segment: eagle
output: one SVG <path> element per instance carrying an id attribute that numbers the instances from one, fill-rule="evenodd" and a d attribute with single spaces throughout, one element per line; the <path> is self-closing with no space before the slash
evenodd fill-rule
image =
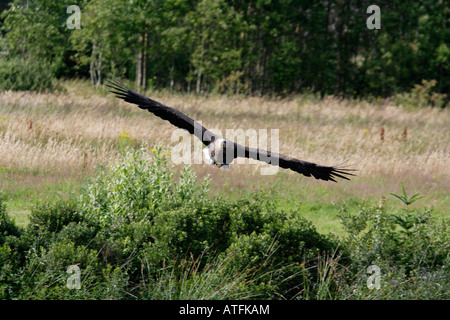
<path id="1" fill-rule="evenodd" d="M 331 181 L 336 182 L 336 178 L 350 180 L 348 176 L 354 176 L 353 169 L 346 168 L 341 165 L 337 166 L 326 166 L 294 158 L 281 154 L 257 148 L 252 148 L 241 145 L 218 135 L 209 130 L 193 119 L 178 110 L 140 94 L 128 88 L 119 80 L 112 75 L 105 81 L 105 85 L 111 88 L 110 92 L 127 102 L 137 105 L 140 109 L 147 110 L 162 119 L 168 121 L 173 125 L 179 128 L 187 130 L 191 134 L 195 135 L 205 146 L 203 150 L 205 157 L 209 164 L 221 169 L 229 169 L 229 165 L 235 158 L 240 157 L 250 158 L 296 172 L 308 177 L 313 177 L 320 180 Z"/>

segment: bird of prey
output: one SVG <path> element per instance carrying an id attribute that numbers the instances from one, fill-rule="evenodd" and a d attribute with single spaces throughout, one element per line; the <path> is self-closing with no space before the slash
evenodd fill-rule
<path id="1" fill-rule="evenodd" d="M 203 151 L 209 163 L 210 164 L 222 169 L 227 168 L 230 163 L 237 157 L 242 157 L 249 158 L 261 161 L 300 173 L 308 177 L 312 176 L 317 179 L 336 182 L 335 178 L 340 178 L 349 180 L 348 176 L 353 176 L 352 172 L 354 170 L 338 166 L 325 166 L 297 159 L 277 153 L 241 145 L 217 135 L 204 127 L 196 121 L 174 108 L 166 105 L 135 92 L 127 87 L 119 80 L 112 76 L 107 80 L 106 84 L 117 97 L 136 105 L 140 108 L 146 110 L 163 119 L 168 121 L 175 126 L 187 130 L 190 134 L 194 134 L 206 147 Z"/>

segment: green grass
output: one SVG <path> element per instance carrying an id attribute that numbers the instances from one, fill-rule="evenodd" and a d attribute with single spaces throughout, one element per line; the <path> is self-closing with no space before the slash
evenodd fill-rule
<path id="1" fill-rule="evenodd" d="M 251 183 L 252 176 L 248 178 L 246 184 L 236 185 L 236 181 L 232 178 L 219 179 L 211 181 L 211 197 L 222 197 L 229 200 L 252 199 L 254 192 L 263 191 L 276 195 L 278 199 L 278 208 L 287 212 L 294 211 L 314 224 L 319 232 L 323 234 L 330 233 L 343 236 L 344 232 L 338 215 L 341 208 L 345 207 L 350 212 L 356 212 L 367 204 L 378 205 L 383 201 L 395 210 L 405 209 L 403 204 L 388 193 L 381 194 L 378 198 L 371 196 L 359 196 L 350 188 L 340 188 L 332 183 L 331 187 L 315 181 L 305 181 L 305 177 L 299 179 L 303 182 L 299 184 L 298 177 L 280 173 L 279 178 L 275 177 L 273 181 L 259 184 L 257 180 Z M 38 201 L 43 201 L 58 198 L 66 198 L 78 194 L 88 174 L 62 176 L 53 174 L 49 171 L 37 170 L 9 169 L 3 168 L 0 172 L 0 186 L 7 198 L 8 213 L 18 225 L 22 227 L 27 225 L 31 207 Z M 433 214 L 437 217 L 446 218 L 450 217 L 450 213 L 445 208 L 449 207 L 450 198 L 447 192 L 440 190 L 432 190 L 424 195 L 427 197 L 410 206 L 434 208 Z M 400 183 L 389 191 L 395 193 L 400 190 Z M 193 166 L 193 169 L 202 169 L 201 165 Z M 368 182 L 376 187 L 377 181 Z M 384 183 L 378 180 L 379 185 Z"/>
<path id="2" fill-rule="evenodd" d="M 28 224 L 32 206 L 39 201 L 45 201 L 59 198 L 66 199 L 75 195 L 79 192 L 79 188 L 85 182 L 85 177 L 81 176 L 77 177 L 69 176 L 66 177 L 52 174 L 51 173 L 22 170 L 14 170 L 3 171 L 0 175 L 0 189 L 6 197 L 6 205 L 10 216 L 19 227 L 24 227 Z"/>

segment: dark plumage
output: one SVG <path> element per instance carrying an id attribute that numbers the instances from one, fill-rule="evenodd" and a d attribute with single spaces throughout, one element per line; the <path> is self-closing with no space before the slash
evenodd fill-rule
<path id="1" fill-rule="evenodd" d="M 191 118 L 179 111 L 171 107 L 137 93 L 128 88 L 121 82 L 115 78 L 110 78 L 106 84 L 116 96 L 130 103 L 137 104 L 139 108 L 147 110 L 160 118 L 168 121 L 175 126 L 186 130 L 200 139 L 206 147 L 204 151 L 206 158 L 210 160 L 210 164 L 215 165 L 220 168 L 228 168 L 228 166 L 235 158 L 240 157 L 250 158 L 297 172 L 309 177 L 312 176 L 317 179 L 336 182 L 335 178 L 350 179 L 346 176 L 353 176 L 352 169 L 337 167 L 324 166 L 283 155 L 260 149 L 251 148 L 235 143 L 231 140 L 225 139 L 213 133 Z"/>

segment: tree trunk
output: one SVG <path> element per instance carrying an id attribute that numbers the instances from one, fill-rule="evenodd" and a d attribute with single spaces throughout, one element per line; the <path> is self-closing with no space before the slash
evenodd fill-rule
<path id="1" fill-rule="evenodd" d="M 139 41 L 140 42 L 140 46 L 138 50 L 136 61 L 136 85 L 137 89 L 144 90 L 146 89 L 147 81 L 146 71 L 147 69 L 147 51 L 148 33 L 144 33 L 144 34 L 140 36 Z"/>
<path id="2" fill-rule="evenodd" d="M 94 44 L 93 43 L 92 52 L 90 64 L 90 68 L 89 68 L 91 84 L 94 85 L 97 83 L 96 75 L 95 70 L 95 55 L 96 45 Z"/>
<path id="3" fill-rule="evenodd" d="M 200 94 L 201 88 L 202 68 L 203 70 L 204 64 L 204 55 L 205 47 L 204 40 L 204 36 L 202 35 L 201 51 L 200 56 L 200 64 L 201 65 L 197 66 L 197 75 L 196 90 L 196 94 Z"/>
<path id="4" fill-rule="evenodd" d="M 142 88 L 145 90 L 147 86 L 147 64 L 148 56 L 147 51 L 149 34 L 146 32 L 144 35 L 144 42 L 143 57 L 142 76 Z"/>
<path id="5" fill-rule="evenodd" d="M 173 77 L 174 69 L 174 63 L 172 60 L 172 64 L 170 70 L 170 91 L 173 92 L 174 86 L 174 75 Z"/>
<path id="6" fill-rule="evenodd" d="M 138 51 L 136 59 L 136 86 L 137 90 L 139 90 L 141 86 L 142 82 L 142 71 L 143 57 L 143 53 L 141 48 L 139 48 Z"/>
<path id="7" fill-rule="evenodd" d="M 199 69 L 197 75 L 196 90 L 196 94 L 200 94 L 201 84 L 201 75 L 202 77 L 201 69 Z"/>
<path id="8" fill-rule="evenodd" d="M 102 64 L 102 51 L 100 51 L 99 54 L 99 58 L 97 62 L 97 69 L 96 67 L 97 75 L 97 84 L 96 82 L 97 87 L 101 85 L 102 85 L 102 74 L 101 70 Z"/>
<path id="9" fill-rule="evenodd" d="M 92 85 L 100 86 L 102 83 L 102 55 L 102 51 L 97 52 L 97 45 L 93 43 L 92 52 L 90 66 L 90 77 Z"/>

